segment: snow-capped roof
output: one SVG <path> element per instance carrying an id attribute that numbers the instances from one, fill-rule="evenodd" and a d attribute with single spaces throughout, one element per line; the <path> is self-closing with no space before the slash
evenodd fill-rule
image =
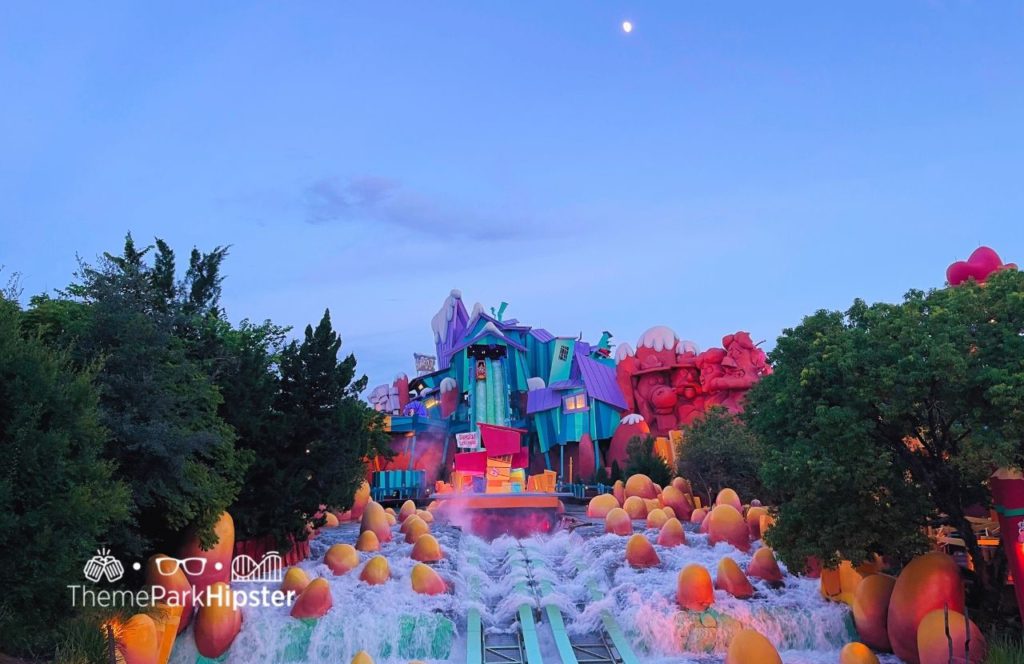
<path id="1" fill-rule="evenodd" d="M 533 391 L 546 388 L 545 380 L 541 377 L 531 377 L 527 379 L 527 383 L 528 391 Z"/>
<path id="2" fill-rule="evenodd" d="M 626 425 L 631 425 L 638 424 L 644 421 L 643 416 L 637 413 L 628 414 L 621 418 L 620 423 Z"/>
<path id="3" fill-rule="evenodd" d="M 650 348 L 656 351 L 661 351 L 667 349 L 674 349 L 678 340 L 676 333 L 670 328 L 666 326 L 653 326 L 643 333 L 637 343 L 637 347 L 645 347 Z"/>
<path id="4" fill-rule="evenodd" d="M 408 380 L 408 375 L 403 372 L 399 372 L 401 373 L 396 374 L 395 381 L 399 381 Z"/>
<path id="5" fill-rule="evenodd" d="M 456 289 L 452 289 L 439 310 L 432 319 L 431 325 L 434 335 L 435 344 L 447 336 L 448 326 L 454 318 L 457 310 L 458 303 L 461 299 L 462 295 L 460 290 Z"/>
<path id="6" fill-rule="evenodd" d="M 635 355 L 633 348 L 627 343 L 624 342 L 617 345 L 615 353 L 615 362 L 620 362 L 628 357 L 631 357 Z"/>
<path id="7" fill-rule="evenodd" d="M 699 348 L 695 342 L 690 340 L 680 340 L 677 344 L 675 350 L 676 354 L 682 354 L 691 353 L 695 355 L 700 353 Z"/>
<path id="8" fill-rule="evenodd" d="M 457 382 L 451 377 L 446 377 L 441 380 L 439 386 L 440 392 L 443 394 L 457 389 Z"/>

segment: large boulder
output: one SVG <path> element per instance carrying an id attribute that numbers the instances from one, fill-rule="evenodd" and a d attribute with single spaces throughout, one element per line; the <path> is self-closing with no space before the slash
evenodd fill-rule
<path id="1" fill-rule="evenodd" d="M 659 508 L 648 511 L 646 522 L 646 527 L 650 529 L 660 529 L 667 522 L 669 517 L 666 514 L 662 509 Z"/>
<path id="2" fill-rule="evenodd" d="M 755 630 L 749 629 L 742 629 L 733 636 L 730 642 L 724 664 L 782 664 L 782 660 L 773 644 L 765 637 Z"/>
<path id="3" fill-rule="evenodd" d="M 662 505 L 672 508 L 675 516 L 681 519 L 688 519 L 692 511 L 692 507 L 685 494 L 674 486 L 667 486 L 662 490 L 660 498 Z"/>
<path id="4" fill-rule="evenodd" d="M 324 562 L 331 570 L 336 575 L 341 575 L 347 573 L 359 565 L 359 556 L 357 551 L 352 545 L 346 544 L 335 544 L 330 547 L 325 554 Z"/>
<path id="5" fill-rule="evenodd" d="M 388 517 L 389 516 L 384 510 L 379 503 L 373 502 L 368 502 L 362 512 L 360 530 L 361 533 L 371 529 L 375 533 L 380 543 L 390 542 L 392 538 L 392 534 Z"/>
<path id="6" fill-rule="evenodd" d="M 413 569 L 411 575 L 411 584 L 414 591 L 421 594 L 433 595 L 442 594 L 447 591 L 447 587 L 444 581 L 434 569 L 423 563 L 418 563 Z"/>
<path id="7" fill-rule="evenodd" d="M 771 549 L 767 547 L 762 547 L 755 552 L 749 565 L 747 572 L 749 576 L 759 578 L 771 585 L 777 585 L 782 583 L 783 577 L 782 572 Z"/>
<path id="8" fill-rule="evenodd" d="M 162 587 L 164 596 L 164 603 L 176 603 L 182 607 L 177 631 L 178 635 L 187 627 L 192 618 L 194 609 L 193 602 L 193 588 L 187 577 L 174 558 L 161 554 L 155 554 L 149 558 L 145 569 L 146 585 L 152 587 Z"/>
<path id="9" fill-rule="evenodd" d="M 647 475 L 641 474 L 634 474 L 627 479 L 624 489 L 624 494 L 626 498 L 634 496 L 644 499 L 652 499 L 658 497 L 658 492 L 652 480 Z"/>
<path id="10" fill-rule="evenodd" d="M 225 653 L 241 629 L 242 613 L 235 605 L 232 591 L 228 583 L 216 582 L 207 587 L 204 604 L 197 609 L 193 635 L 198 651 L 204 657 L 215 659 Z"/>
<path id="11" fill-rule="evenodd" d="M 116 639 L 116 648 L 121 660 L 126 664 L 158 664 L 159 658 L 160 642 L 157 625 L 153 618 L 145 614 L 135 614 L 121 626 Z"/>
<path id="12" fill-rule="evenodd" d="M 384 556 L 378 555 L 370 559 L 366 564 L 360 574 L 360 580 L 370 585 L 379 585 L 387 582 L 390 578 L 390 568 L 387 560 Z"/>
<path id="13" fill-rule="evenodd" d="M 656 566 L 660 564 L 660 559 L 648 539 L 642 534 L 637 533 L 630 538 L 627 543 L 625 556 L 628 563 L 635 568 L 643 568 Z"/>
<path id="14" fill-rule="evenodd" d="M 614 508 L 605 516 L 605 532 L 620 535 L 630 535 L 633 531 L 632 521 L 623 508 Z"/>
<path id="15" fill-rule="evenodd" d="M 429 525 L 417 516 L 414 515 L 405 521 L 408 525 L 405 531 L 405 543 L 414 544 L 421 536 L 429 533 Z"/>
<path id="16" fill-rule="evenodd" d="M 380 543 L 376 533 L 372 530 L 367 530 L 360 533 L 355 544 L 355 549 L 364 552 L 375 552 L 380 550 Z"/>
<path id="17" fill-rule="evenodd" d="M 859 642 L 852 642 L 845 645 L 840 652 L 839 664 L 879 664 L 879 660 L 872 650 L 864 644 Z"/>
<path id="18" fill-rule="evenodd" d="M 912 664 L 919 664 L 917 637 L 919 625 L 927 614 L 937 609 L 948 607 L 950 611 L 963 613 L 964 607 L 964 591 L 959 569 L 951 557 L 942 552 L 932 552 L 915 558 L 902 570 L 894 585 L 887 614 L 888 634 L 894 653 L 901 659 Z"/>
<path id="19" fill-rule="evenodd" d="M 602 494 L 593 497 L 588 504 L 587 512 L 587 516 L 593 518 L 605 518 L 610 510 L 620 507 L 620 504 L 613 494 Z"/>
<path id="20" fill-rule="evenodd" d="M 761 539 L 762 535 L 761 530 L 761 517 L 769 515 L 767 509 L 759 506 L 754 506 L 747 511 L 746 518 L 748 529 L 752 540 L 756 540 Z"/>
<path id="21" fill-rule="evenodd" d="M 722 488 L 716 496 L 715 503 L 716 506 L 723 505 L 729 505 L 735 508 L 737 511 L 742 513 L 742 503 L 736 491 L 730 488 Z"/>
<path id="22" fill-rule="evenodd" d="M 311 581 L 305 571 L 301 568 L 293 566 L 288 568 L 283 578 L 280 590 L 286 593 L 290 592 L 295 594 L 296 596 L 302 593 Z"/>
<path id="23" fill-rule="evenodd" d="M 934 610 L 925 615 L 918 626 L 917 639 L 918 656 L 920 664 L 948 664 L 951 645 L 954 662 L 966 664 L 980 664 L 985 661 L 987 654 L 987 645 L 985 637 L 973 621 L 968 621 L 962 613 L 951 610 L 947 612 L 943 610 Z M 945 635 L 948 620 L 949 638 Z M 969 633 L 969 654 L 966 646 Z"/>
<path id="24" fill-rule="evenodd" d="M 352 520 L 357 520 L 361 518 L 367 505 L 370 501 L 371 492 L 371 488 L 368 482 L 364 480 L 355 493 L 353 505 L 350 511 Z"/>
<path id="25" fill-rule="evenodd" d="M 414 560 L 421 562 L 436 562 L 441 560 L 443 556 L 440 546 L 436 538 L 432 535 L 428 533 L 420 536 L 416 541 L 410 556 Z"/>
<path id="26" fill-rule="evenodd" d="M 715 587 L 726 592 L 739 599 L 746 599 L 752 597 L 754 593 L 753 587 L 749 580 L 735 561 L 728 557 L 723 557 L 719 563 L 715 580 Z"/>
<path id="27" fill-rule="evenodd" d="M 625 499 L 625 495 L 624 484 L 622 480 L 616 480 L 612 488 L 612 493 L 618 502 L 621 507 L 624 503 Z"/>
<path id="28" fill-rule="evenodd" d="M 889 604 L 896 581 L 895 577 L 884 574 L 873 574 L 864 578 L 855 590 L 852 611 L 855 625 L 862 642 L 874 649 L 887 652 L 891 650 L 887 621 Z"/>
<path id="29" fill-rule="evenodd" d="M 661 528 L 657 541 L 660 546 L 673 547 L 681 545 L 685 543 L 685 531 L 680 521 L 675 518 L 670 518 Z"/>
<path id="30" fill-rule="evenodd" d="M 398 522 L 404 522 L 408 517 L 417 513 L 417 509 L 415 503 L 411 500 L 406 500 L 402 505 L 397 516 Z"/>
<path id="31" fill-rule="evenodd" d="M 647 506 L 642 498 L 635 496 L 628 496 L 623 504 L 623 508 L 632 520 L 646 519 L 647 513 Z"/>
<path id="32" fill-rule="evenodd" d="M 677 603 L 681 608 L 694 611 L 704 611 L 714 602 L 714 590 L 710 574 L 707 569 L 698 564 L 691 564 L 681 570 L 677 578 L 677 592 L 676 597 Z"/>
<path id="33" fill-rule="evenodd" d="M 708 525 L 709 543 L 713 545 L 719 542 L 726 542 L 742 551 L 750 551 L 750 539 L 747 525 L 739 511 L 728 504 L 718 504 L 711 512 L 708 518 Z"/>
<path id="34" fill-rule="evenodd" d="M 333 604 L 329 583 L 321 577 L 311 581 L 299 596 L 293 605 L 290 613 L 292 617 L 305 619 L 321 617 L 331 609 Z"/>
<path id="35" fill-rule="evenodd" d="M 234 551 L 235 531 L 232 517 L 225 511 L 220 516 L 214 527 L 214 533 L 218 541 L 207 550 L 202 547 L 199 536 L 195 528 L 188 528 L 180 553 L 180 558 L 204 558 L 207 562 L 201 573 L 192 575 L 187 568 L 185 573 L 197 594 L 216 582 L 227 583 L 230 579 L 230 569 Z"/>
<path id="36" fill-rule="evenodd" d="M 708 511 L 704 508 L 697 508 L 691 513 L 689 521 L 695 524 L 701 524 L 708 515 Z"/>

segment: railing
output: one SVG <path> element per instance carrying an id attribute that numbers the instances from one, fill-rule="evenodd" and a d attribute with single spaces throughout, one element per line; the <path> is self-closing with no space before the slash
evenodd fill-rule
<path id="1" fill-rule="evenodd" d="M 391 499 L 403 500 L 410 499 L 418 499 L 424 497 L 425 481 L 425 471 L 421 470 L 386 470 L 373 473 L 373 482 L 371 488 L 371 496 L 376 501 Z"/>

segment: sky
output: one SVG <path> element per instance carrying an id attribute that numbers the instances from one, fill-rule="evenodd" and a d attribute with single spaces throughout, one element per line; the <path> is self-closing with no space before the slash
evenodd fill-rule
<path id="1" fill-rule="evenodd" d="M 25 297 L 68 285 L 77 261 L 119 249 L 128 230 L 141 243 L 164 237 L 184 260 L 191 247 L 231 246 L 222 301 L 232 321 L 269 319 L 301 329 L 328 309 L 371 386 L 413 369 L 412 352 L 433 352 L 430 320 L 452 288 L 461 288 L 466 305 L 510 303 L 505 317 L 596 342 L 604 329 L 631 345 L 647 327 L 664 323 L 705 348 L 741 328 L 770 347 L 782 332 L 819 308 L 844 309 L 855 299 L 896 301 L 910 288 L 942 287 L 946 266 L 985 243 L 1008 261 L 1024 262 L 1024 4 L 1017 2 L 572 2 L 309 2 L 293 3 L 6 3 L 0 7 L 0 258 L 5 274 L 20 273 Z"/>

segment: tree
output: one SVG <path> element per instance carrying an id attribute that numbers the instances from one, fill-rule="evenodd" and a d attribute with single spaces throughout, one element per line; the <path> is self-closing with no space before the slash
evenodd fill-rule
<path id="1" fill-rule="evenodd" d="M 20 332 L 21 314 L 13 302 L 0 297 L 0 428 L 0 560 L 0 567 L 11 581 L 0 596 L 0 641 L 8 653 L 42 656 L 51 652 L 58 633 L 77 611 L 68 604 L 67 585 L 82 582 L 82 566 L 105 541 L 104 535 L 126 523 L 130 503 L 127 487 L 115 478 L 113 463 L 102 458 L 107 434 L 101 425 L 92 372 L 73 369 L 65 353 L 53 351 L 34 335 L 23 337 Z"/>
<path id="2" fill-rule="evenodd" d="M 682 430 L 683 438 L 677 449 L 677 470 L 679 475 L 690 480 L 695 491 L 701 494 L 706 505 L 711 505 L 720 490 L 727 487 L 734 489 L 745 500 L 766 497 L 759 475 L 762 458 L 761 446 L 756 436 L 734 415 L 724 408 L 715 407 Z"/>
<path id="3" fill-rule="evenodd" d="M 251 458 L 248 452 L 235 450 L 233 430 L 217 415 L 221 397 L 186 330 L 197 329 L 192 292 L 181 284 L 170 289 L 167 273 L 173 269 L 173 253 L 160 241 L 155 267 L 145 261 L 152 247 L 138 248 L 129 234 L 121 255 L 104 254 L 96 267 L 82 262 L 77 281 L 57 298 L 35 297 L 26 318 L 28 332 L 37 332 L 60 348 L 66 348 L 78 367 L 99 366 L 95 379 L 100 393 L 101 421 L 110 433 L 104 456 L 115 463 L 117 475 L 131 487 L 136 526 L 113 534 L 110 544 L 119 554 L 140 557 L 150 551 L 175 547 L 185 526 L 196 525 L 205 544 L 213 544 L 212 526 L 238 495 L 245 469 Z"/>
<path id="4" fill-rule="evenodd" d="M 768 450 L 763 479 L 783 497 L 777 523 L 767 537 L 788 564 L 801 567 L 806 555 L 816 555 L 829 565 L 843 558 L 859 561 L 876 552 L 903 561 L 923 547 L 922 527 L 932 518 L 944 518 L 959 530 L 974 561 L 982 589 L 993 589 L 998 582 L 997 568 L 981 552 L 967 517 L 969 507 L 991 505 L 984 480 L 999 466 L 1024 464 L 1024 307 L 1024 273 L 1005 271 L 992 276 L 983 287 L 971 282 L 955 288 L 909 292 L 902 303 L 868 305 L 858 299 L 846 313 L 820 311 L 785 332 L 770 356 L 775 370 L 748 394 L 746 419 Z"/>
<path id="5" fill-rule="evenodd" d="M 635 436 L 627 444 L 627 455 L 625 473 L 626 477 L 636 474 L 645 474 L 656 484 L 664 486 L 671 482 L 672 476 L 672 470 L 668 463 L 654 451 L 655 439 L 651 436 Z"/>
<path id="6" fill-rule="evenodd" d="M 280 540 L 290 535 L 303 539 L 307 522 L 319 511 L 321 504 L 344 510 L 352 505 L 355 492 L 365 477 L 365 460 L 370 456 L 390 454 L 381 416 L 358 397 L 366 385 L 366 377 L 355 378 L 356 361 L 352 354 L 338 361 L 341 338 L 332 328 L 330 314 L 327 310 L 316 328 L 306 327 L 302 343 L 291 341 L 280 353 L 280 386 L 273 405 L 279 419 L 277 439 L 269 449 L 260 450 L 245 502 L 250 515 L 249 529 L 266 528 Z"/>

